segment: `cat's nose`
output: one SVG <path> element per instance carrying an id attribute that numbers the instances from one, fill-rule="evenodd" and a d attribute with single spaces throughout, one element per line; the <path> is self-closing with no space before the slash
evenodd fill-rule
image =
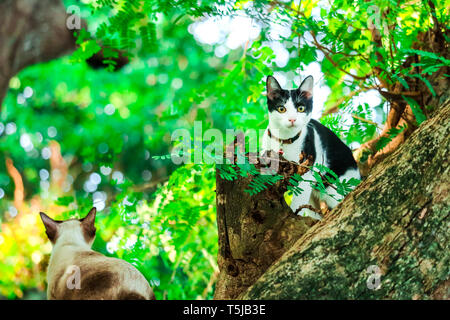
<path id="1" fill-rule="evenodd" d="M 296 120 L 297 119 L 287 119 L 292 123 L 290 124 L 294 124 Z"/>

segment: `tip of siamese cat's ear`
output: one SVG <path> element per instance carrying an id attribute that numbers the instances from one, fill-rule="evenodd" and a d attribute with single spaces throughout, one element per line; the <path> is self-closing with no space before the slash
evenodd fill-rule
<path id="1" fill-rule="evenodd" d="M 45 225 L 45 222 L 49 221 L 53 221 L 53 219 L 52 219 L 47 215 L 43 212 L 38 213 L 40 214 L 41 219 L 44 223 Z"/>
<path id="2" fill-rule="evenodd" d="M 84 237 L 86 241 L 88 243 L 94 239 L 96 231 L 95 222 L 95 217 L 97 209 L 94 206 L 83 219 L 80 219 Z"/>
<path id="3" fill-rule="evenodd" d="M 46 233 L 49 239 L 52 243 L 55 243 L 58 231 L 58 224 L 59 222 L 54 220 L 41 211 L 40 213 L 41 219 L 44 225 Z"/>
<path id="4" fill-rule="evenodd" d="M 86 221 L 91 222 L 95 220 L 96 213 L 97 211 L 96 207 L 93 207 L 89 212 L 84 218 L 80 219 L 80 221 Z"/>
<path id="5" fill-rule="evenodd" d="M 88 214 L 89 215 L 95 215 L 97 211 L 96 207 L 95 207 L 91 208 L 91 209 Z"/>

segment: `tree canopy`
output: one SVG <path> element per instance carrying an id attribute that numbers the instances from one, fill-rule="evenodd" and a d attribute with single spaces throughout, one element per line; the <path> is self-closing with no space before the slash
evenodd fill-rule
<path id="1" fill-rule="evenodd" d="M 158 299 L 212 299 L 217 276 L 216 173 L 214 164 L 195 163 L 176 165 L 169 159 L 174 146 L 171 135 L 175 129 L 184 128 L 193 133 L 195 121 L 201 122 L 203 129 L 265 129 L 267 124 L 265 77 L 274 74 L 285 87 L 295 88 L 313 70 L 315 78 L 314 107 L 318 118 L 352 148 L 362 170 L 367 174 L 373 165 L 395 149 L 433 113 L 447 88 L 449 57 L 449 6 L 443 1 L 381 1 L 346 0 L 266 1 L 64 0 L 69 20 L 73 23 L 80 15 L 83 28 L 74 31 L 77 49 L 68 55 L 46 62 L 28 66 L 10 79 L 6 97 L 0 103 L 0 296 L 21 299 L 37 287 L 38 296 L 45 288 L 45 270 L 51 249 L 38 214 L 41 210 L 55 218 L 82 217 L 94 206 L 98 208 L 95 250 L 127 260 L 136 266 L 150 282 Z M 93 67 L 92 59 L 99 54 L 103 68 Z M 116 63 L 119 56 L 127 60 L 123 66 Z"/>

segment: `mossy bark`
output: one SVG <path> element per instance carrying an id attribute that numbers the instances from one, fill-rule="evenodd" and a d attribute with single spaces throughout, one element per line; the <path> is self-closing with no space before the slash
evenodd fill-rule
<path id="1" fill-rule="evenodd" d="M 51 60 L 77 49 L 73 32 L 78 30 L 69 30 L 67 25 L 68 17 L 73 23 L 72 13 L 65 8 L 64 3 L 60 0 L 2 0 L 0 4 L 0 109 L 1 112 L 2 101 L 6 95 L 10 79 L 25 67 L 38 63 Z M 88 64 L 93 68 L 106 67 L 102 50 L 87 60 Z M 115 69 L 118 69 L 128 62 L 128 58 L 124 56 L 122 52 L 118 51 L 118 57 L 113 59 L 116 63 Z M 80 27 L 86 29 L 87 25 L 86 20 L 80 19 Z"/>
<path id="2" fill-rule="evenodd" d="M 251 197 L 245 190 L 250 188 L 251 177 L 243 178 L 232 181 L 221 179 L 217 172 L 216 200 L 217 204 L 217 219 L 219 238 L 219 247 L 218 262 L 220 273 L 216 285 L 214 299 L 235 299 L 241 294 L 261 276 L 265 270 L 295 243 L 317 220 L 296 216 L 286 203 L 283 196 L 286 191 L 286 183 L 282 181 Z M 288 177 L 295 170 L 299 170 L 295 164 L 284 161 L 279 170 Z"/>
<path id="3" fill-rule="evenodd" d="M 0 1 L 0 19 L 1 23 L 0 32 L 0 111 L 1 109 L 1 102 L 6 94 L 10 78 L 27 66 L 37 63 L 53 59 L 65 53 L 75 49 L 75 39 L 72 34 L 72 31 L 67 28 L 66 21 L 68 15 L 64 6 L 61 0 L 7 0 L 5 1 Z"/>
<path id="4" fill-rule="evenodd" d="M 449 299 L 450 256 L 449 226 L 450 198 L 450 171 L 449 166 L 450 144 L 450 101 L 446 101 L 432 118 L 423 123 L 396 151 L 374 167 L 369 176 L 328 215 L 312 227 L 244 293 L 238 296 L 243 299 Z M 370 289 L 372 272 L 368 271 L 374 265 L 380 269 L 380 288 Z"/>

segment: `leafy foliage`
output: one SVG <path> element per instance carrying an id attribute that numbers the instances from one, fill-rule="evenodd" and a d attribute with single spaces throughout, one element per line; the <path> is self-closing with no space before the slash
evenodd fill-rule
<path id="1" fill-rule="evenodd" d="M 248 130 L 265 128 L 267 124 L 263 79 L 269 74 L 284 76 L 287 86 L 295 86 L 310 65 L 318 65 L 323 75 L 316 85 L 330 89 L 323 108 L 331 113 L 320 120 L 349 145 L 359 146 L 378 135 L 380 126 L 386 119 L 388 103 L 382 98 L 375 105 L 363 95 L 380 89 L 380 79 L 388 84 L 399 83 L 408 91 L 411 79 L 418 79 L 435 95 L 428 76 L 449 65 L 449 60 L 441 55 L 412 47 L 418 35 L 434 26 L 429 5 L 424 2 L 349 1 L 343 0 L 326 3 L 317 0 L 297 1 L 236 1 L 100 0 L 86 1 L 64 0 L 66 5 L 78 5 L 90 28 L 76 32 L 78 49 L 70 56 L 26 68 L 11 80 L 8 95 L 2 103 L 0 120 L 0 294 L 9 298 L 24 297 L 34 287 L 42 294 L 45 289 L 45 270 L 51 248 L 45 237 L 37 212 L 42 211 L 61 219 L 84 216 L 94 204 L 99 208 L 95 249 L 105 254 L 122 258 L 136 265 L 153 285 L 158 299 L 211 299 L 216 275 L 217 233 L 215 222 L 215 167 L 223 179 L 234 180 L 240 175 L 254 176 L 249 194 L 260 192 L 281 178 L 277 175 L 260 175 L 249 163 L 237 166 L 196 164 L 176 166 L 169 160 L 174 147 L 170 134 L 174 129 L 185 128 L 192 133 L 194 121 L 201 121 L 204 130 L 214 127 L 224 133 L 229 128 L 240 128 L 245 134 Z M 193 28 L 207 19 L 217 19 L 224 29 L 235 17 L 248 19 L 260 29 L 256 36 L 249 36 L 241 45 L 227 47 L 228 38 L 222 29 L 217 42 L 201 42 Z M 311 168 L 314 179 L 309 182 L 319 191 L 326 192 L 326 184 L 332 184 L 343 197 L 357 181 L 340 181 L 328 168 L 315 165 Z M 101 50 L 108 70 L 91 70 L 84 61 Z M 408 97 L 402 96 L 412 109 L 419 126 L 425 119 L 424 107 Z M 437 2 L 435 16 L 441 26 L 449 26 L 449 8 Z M 114 73 L 118 50 L 130 58 L 130 63 Z M 295 175 L 290 178 L 289 192 L 299 194 L 302 177 Z M 382 148 L 405 128 L 390 130 L 388 137 L 379 140 L 378 148 Z M 402 65 L 409 57 L 415 57 L 414 71 Z M 379 35 L 379 42 L 375 43 L 374 34 Z M 288 58 L 281 62 L 278 58 L 283 55 Z"/>
<path id="2" fill-rule="evenodd" d="M 273 185 L 277 182 L 284 178 L 280 175 L 266 175 L 258 174 L 260 175 L 255 175 L 249 186 L 251 189 L 245 191 L 251 195 L 253 195 L 266 189 L 269 185 Z"/>
<path id="3" fill-rule="evenodd" d="M 379 139 L 376 145 L 376 149 L 379 150 L 380 150 L 387 146 L 388 143 L 402 132 L 407 128 L 407 125 L 406 124 L 398 128 L 392 128 L 387 132 L 387 136 L 384 136 Z"/>

